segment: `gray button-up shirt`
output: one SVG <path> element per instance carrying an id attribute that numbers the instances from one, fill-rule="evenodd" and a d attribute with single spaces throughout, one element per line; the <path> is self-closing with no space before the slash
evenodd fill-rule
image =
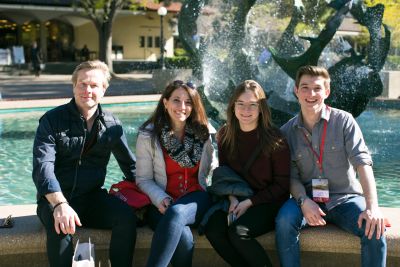
<path id="1" fill-rule="evenodd" d="M 363 192 L 360 184 L 356 176 L 356 168 L 361 165 L 372 165 L 372 158 L 364 141 L 361 130 L 353 117 L 350 113 L 337 109 L 325 106 L 322 112 L 320 121 L 314 127 L 311 134 L 305 129 L 301 113 L 294 117 L 280 128 L 286 137 L 291 151 L 291 181 L 295 180 L 300 181 L 300 183 L 292 182 L 291 188 L 291 192 L 294 197 L 298 197 L 298 194 L 301 189 L 301 184 L 305 187 L 307 195 L 312 199 L 311 184 L 313 178 L 327 178 L 329 182 L 329 187 L 330 201 L 326 203 L 327 210 L 331 209 L 344 201 L 351 195 L 362 195 Z M 317 163 L 317 159 L 310 147 L 311 144 L 315 152 L 320 153 L 320 146 L 323 133 L 324 121 L 327 121 L 327 126 L 323 157 L 322 162 L 322 174 Z"/>

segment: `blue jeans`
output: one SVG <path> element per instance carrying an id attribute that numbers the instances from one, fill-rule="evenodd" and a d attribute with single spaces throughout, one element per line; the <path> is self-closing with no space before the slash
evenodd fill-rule
<path id="1" fill-rule="evenodd" d="M 386 266 L 386 255 L 387 249 L 386 240 L 384 236 L 377 240 L 375 235 L 371 240 L 365 234 L 365 221 L 360 229 L 357 223 L 360 213 L 366 209 L 365 198 L 360 196 L 350 198 L 345 202 L 328 211 L 326 209 L 324 204 L 319 205 L 326 214 L 325 221 L 336 225 L 344 230 L 360 237 L 361 241 L 361 262 L 363 267 L 372 266 L 370 267 Z M 281 208 L 276 219 L 276 244 L 281 264 L 284 267 L 300 266 L 299 234 L 301 229 L 308 225 L 303 215 L 301 209 L 292 197 Z"/>
<path id="2" fill-rule="evenodd" d="M 149 207 L 148 214 L 148 222 L 150 227 L 155 230 L 152 241 L 149 258 L 146 266 L 151 267 L 167 267 L 170 262 L 175 267 L 188 267 L 192 266 L 192 259 L 194 247 L 194 242 L 192 233 L 189 225 L 197 225 L 201 220 L 204 214 L 211 205 L 211 201 L 207 192 L 201 191 L 194 191 L 180 198 L 168 208 L 164 215 L 159 212 L 157 208 L 153 206 Z"/>

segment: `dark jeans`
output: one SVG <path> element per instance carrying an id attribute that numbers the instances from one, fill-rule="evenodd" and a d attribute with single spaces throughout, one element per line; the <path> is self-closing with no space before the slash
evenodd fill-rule
<path id="1" fill-rule="evenodd" d="M 112 234 L 110 243 L 109 256 L 112 266 L 132 266 L 133 255 L 136 238 L 136 218 L 133 209 L 117 198 L 108 194 L 106 190 L 97 190 L 86 195 L 74 198 L 70 201 L 70 205 L 78 215 L 84 228 L 87 227 L 101 229 L 112 229 Z M 72 266 L 73 247 L 71 235 L 59 234 L 55 232 L 53 212 L 50 204 L 45 199 L 41 199 L 38 203 L 37 213 L 45 228 L 47 233 L 47 252 L 50 266 L 55 267 Z M 84 239 L 79 242 L 87 242 Z"/>
<path id="2" fill-rule="evenodd" d="M 227 221 L 227 213 L 221 210 L 214 213 L 210 218 L 206 226 L 205 233 L 207 238 L 218 254 L 228 263 L 232 266 L 239 267 L 272 266 L 268 256 L 263 248 L 255 238 L 274 229 L 274 221 L 281 205 L 274 203 L 269 204 L 262 204 L 250 207 L 247 211 L 232 224 L 228 228 Z"/>
<path id="3" fill-rule="evenodd" d="M 201 220 L 204 214 L 210 206 L 211 202 L 208 193 L 203 191 L 196 191 L 188 194 L 180 198 L 168 208 L 163 216 L 153 204 L 148 210 L 147 219 L 150 227 L 155 230 L 152 241 L 150 253 L 147 263 L 147 267 L 167 267 L 170 262 L 175 267 L 188 267 L 192 266 L 192 260 L 194 245 L 193 236 L 189 225 L 197 225 Z"/>

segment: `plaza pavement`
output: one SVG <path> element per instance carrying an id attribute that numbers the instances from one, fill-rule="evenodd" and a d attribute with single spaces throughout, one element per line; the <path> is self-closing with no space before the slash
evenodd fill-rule
<path id="1" fill-rule="evenodd" d="M 10 75 L 0 72 L 0 109 L 7 109 L 56 106 L 68 102 L 72 95 L 72 88 L 71 75 L 42 75 L 38 78 L 33 75 Z M 159 97 L 152 81 L 152 74 L 136 74 L 117 74 L 117 78 L 113 78 L 102 102 L 105 103 L 120 103 L 144 101 L 157 101 Z"/>

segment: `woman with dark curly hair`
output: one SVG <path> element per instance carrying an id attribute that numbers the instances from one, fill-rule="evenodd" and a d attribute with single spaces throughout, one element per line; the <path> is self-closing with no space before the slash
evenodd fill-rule
<path id="1" fill-rule="evenodd" d="M 211 203 L 209 196 L 205 190 L 207 184 L 206 180 L 210 172 L 217 163 L 211 140 L 207 117 L 199 94 L 195 87 L 192 83 L 185 83 L 181 81 L 175 81 L 166 87 L 153 114 L 140 128 L 136 148 L 137 159 L 136 168 L 136 182 L 143 192 L 149 196 L 153 204 L 148 208 L 147 219 L 150 226 L 154 231 L 150 254 L 146 266 L 153 266 L 166 267 L 170 262 L 175 267 L 191 267 L 194 244 L 192 233 L 189 226 L 198 224 Z"/>

